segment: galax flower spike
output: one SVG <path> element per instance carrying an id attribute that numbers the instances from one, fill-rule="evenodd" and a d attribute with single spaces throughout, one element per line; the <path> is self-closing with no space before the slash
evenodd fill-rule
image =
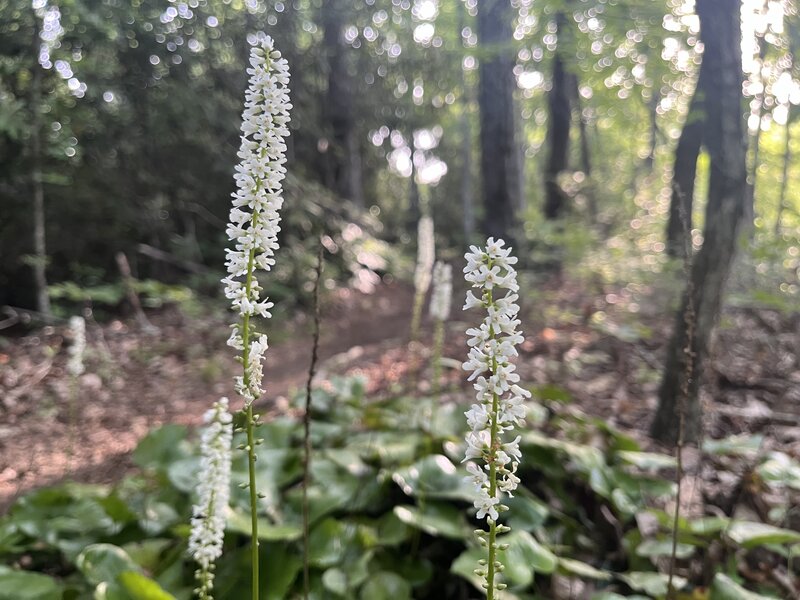
<path id="1" fill-rule="evenodd" d="M 470 373 L 469 380 L 474 382 L 477 402 L 465 413 L 470 429 L 466 436 L 467 448 L 465 461 L 477 494 L 474 503 L 479 519 L 487 518 L 489 532 L 480 531 L 481 544 L 488 548 L 488 560 L 482 560 L 476 573 L 485 579 L 484 586 L 489 600 L 495 598 L 495 592 L 505 587 L 496 577 L 504 568 L 497 558 L 497 551 L 503 547 L 497 543 L 497 535 L 509 531 L 508 527 L 497 524 L 499 513 L 507 508 L 501 502 L 504 493 L 511 496 L 520 481 L 516 474 L 521 455 L 519 447 L 520 436 L 509 440 L 511 431 L 522 424 L 525 416 L 524 400 L 531 393 L 517 385 L 520 379 L 510 359 L 518 355 L 516 348 L 524 339 L 518 329 L 518 287 L 514 265 L 517 261 L 504 246 L 503 240 L 489 239 L 485 248 L 472 247 L 466 255 L 465 280 L 480 292 L 478 296 L 468 291 L 464 310 L 481 307 L 488 313 L 479 327 L 468 329 L 470 352 L 462 368 Z"/>
<path id="2" fill-rule="evenodd" d="M 246 92 L 241 131 L 240 162 L 236 168 L 235 181 L 238 189 L 234 194 L 227 233 L 235 248 L 227 250 L 225 294 L 241 318 L 233 326 L 228 344 L 241 352 L 243 373 L 235 378 L 236 390 L 243 397 L 247 443 L 242 445 L 248 456 L 248 482 L 251 518 L 251 598 L 258 600 L 261 587 L 259 582 L 258 497 L 255 468 L 257 439 L 254 432 L 258 419 L 253 409 L 254 402 L 262 395 L 263 357 L 267 347 L 267 336 L 255 330 L 252 317 L 268 318 L 273 304 L 261 295 L 262 289 L 257 278 L 257 271 L 269 271 L 274 264 L 274 253 L 278 247 L 279 213 L 283 203 L 282 182 L 285 177 L 286 147 L 285 139 L 289 134 L 289 74 L 287 62 L 274 47 L 272 39 L 267 36 L 259 45 L 251 50 L 248 88 Z"/>
<path id="3" fill-rule="evenodd" d="M 196 592 L 201 600 L 211 598 L 215 562 L 222 553 L 223 540 L 229 502 L 231 462 L 232 418 L 228 410 L 228 398 L 221 398 L 204 416 L 205 427 L 201 439 L 200 481 L 198 487 L 198 503 L 194 505 L 188 549 L 190 553 L 199 566 L 197 573 L 198 586 Z"/>

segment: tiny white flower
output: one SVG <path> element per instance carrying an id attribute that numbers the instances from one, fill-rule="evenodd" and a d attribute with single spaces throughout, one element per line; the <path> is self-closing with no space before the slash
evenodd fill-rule
<path id="1" fill-rule="evenodd" d="M 495 521 L 498 519 L 498 512 L 496 507 L 499 503 L 499 498 L 495 497 L 490 497 L 488 493 L 484 493 L 475 500 L 475 506 L 478 510 L 477 514 L 477 518 L 481 519 L 487 517 Z"/>

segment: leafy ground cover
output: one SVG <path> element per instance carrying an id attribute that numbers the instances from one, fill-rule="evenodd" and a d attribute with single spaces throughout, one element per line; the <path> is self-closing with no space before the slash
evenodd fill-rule
<path id="1" fill-rule="evenodd" d="M 666 588 L 674 489 L 673 459 L 642 436 L 654 401 L 661 347 L 668 324 L 652 316 L 665 313 L 659 289 L 605 287 L 593 294 L 568 282 L 557 289 L 542 288 L 523 308 L 530 328 L 519 366 L 525 382 L 535 393 L 523 441 L 525 490 L 520 490 L 508 515 L 513 532 L 507 558 L 508 598 L 574 599 L 661 598 Z M 474 513 L 462 480 L 464 412 L 469 394 L 457 367 L 464 348 L 463 324 L 450 322 L 442 395 L 432 399 L 424 348 L 405 345 L 411 291 L 399 286 L 380 287 L 373 295 L 343 294 L 326 306 L 321 384 L 314 397 L 312 490 L 311 573 L 314 598 L 479 598 L 472 570 L 477 562 Z M 140 335 L 122 321 L 91 329 L 90 372 L 82 377 L 81 418 L 89 420 L 71 450 L 76 469 L 68 481 L 19 496 L 0 522 L 0 598 L 189 598 L 194 568 L 185 553 L 197 462 L 195 426 L 207 404 L 228 390 L 233 361 L 224 355 L 224 327 L 209 327 L 211 321 L 167 311 L 151 317 L 160 333 Z M 797 371 L 793 316 L 743 305 L 726 312 L 706 389 L 709 437 L 701 453 L 687 453 L 677 556 L 683 599 L 795 598 L 794 553 L 800 544 L 795 506 L 800 483 L 793 401 Z M 265 598 L 300 598 L 302 561 L 300 506 L 301 437 L 298 405 L 287 391 L 302 382 L 307 361 L 303 320 L 275 339 L 267 371 L 276 399 L 267 409 L 259 465 Z M 57 328 L 4 346 L 3 407 L 13 418 L 2 439 L 6 493 L 42 484 L 69 471 L 61 331 Z M 220 598 L 247 595 L 248 525 L 244 492 L 235 487 L 223 561 L 218 572 Z M 37 386 L 21 389 L 20 364 L 35 372 L 49 363 Z M 234 467 L 238 482 L 245 476 L 244 458 L 238 455 Z M 117 460 L 106 460 L 114 442 L 119 444 Z M 38 454 L 27 474 L 19 467 Z"/>
<path id="2" fill-rule="evenodd" d="M 463 406 L 449 399 L 397 397 L 368 399 L 362 378 L 334 378 L 314 395 L 310 552 L 312 598 L 478 598 L 473 570 L 481 551 L 474 542 L 470 489 L 463 482 Z M 523 435 L 526 487 L 512 499 L 506 517 L 513 530 L 506 555 L 507 599 L 562 598 L 660 598 L 667 592 L 664 567 L 671 550 L 669 501 L 675 486 L 663 477 L 674 465 L 670 456 L 646 451 L 631 437 L 561 400 L 530 401 L 527 408 L 530 427 Z M 148 433 L 132 455 L 138 471 L 113 485 L 67 483 L 34 492 L 20 499 L 0 522 L 0 556 L 8 566 L 0 569 L 0 598 L 189 599 L 192 592 L 194 567 L 186 554 L 190 509 L 199 464 L 194 434 L 185 426 L 170 424 Z M 738 515 L 696 516 L 689 511 L 680 521 L 678 548 L 685 598 L 735 599 L 781 597 L 780 577 L 800 543 L 800 533 Z M 264 424 L 258 464 L 264 571 L 264 598 L 299 598 L 302 577 L 301 422 L 288 416 Z M 218 598 L 241 598 L 249 588 L 247 493 L 235 485 L 226 529 L 226 550 L 217 571 Z M 773 522 L 785 518 L 787 490 L 800 489 L 800 465 L 781 452 L 757 455 L 747 486 L 763 485 Z M 752 457 L 758 441 L 738 438 L 706 444 L 707 457 L 719 460 Z M 243 453 L 234 460 L 233 484 L 244 482 L 248 474 Z M 760 595 L 741 587 L 743 565 L 750 565 Z"/>

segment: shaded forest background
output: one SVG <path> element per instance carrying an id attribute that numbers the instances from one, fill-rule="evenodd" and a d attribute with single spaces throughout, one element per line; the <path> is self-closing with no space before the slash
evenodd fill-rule
<path id="1" fill-rule="evenodd" d="M 48 283 L 72 281 L 85 286 L 116 278 L 115 252 L 126 251 L 140 277 L 176 275 L 162 263 L 136 259 L 140 243 L 194 263 L 216 266 L 220 260 L 244 84 L 244 59 L 257 31 L 269 31 L 292 65 L 294 105 L 290 154 L 290 210 L 317 194 L 299 187 L 317 183 L 381 219 L 383 238 L 405 242 L 422 205 L 430 207 L 445 245 L 461 245 L 481 231 L 512 236 L 542 256 L 556 248 L 579 251 L 633 229 L 653 262 L 663 260 L 673 155 L 702 61 L 698 19 L 690 2 L 487 2 L 463 1 L 272 2 L 36 2 L 3 1 L 0 37 L 0 255 L 0 303 L 34 307 L 34 180 L 42 178 Z M 744 91 L 749 107 L 749 180 L 754 189 L 754 242 L 788 240 L 797 234 L 798 216 L 791 134 L 800 93 L 795 77 L 796 16 L 790 2 L 755 2 L 743 6 Z M 494 106 L 502 135 L 482 136 L 479 105 Z M 705 189 L 698 190 L 694 237 L 699 245 Z M 481 147 L 491 160 L 494 176 L 481 178 Z"/>
<path id="2" fill-rule="evenodd" d="M 434 251 L 423 238 L 433 217 L 436 257 L 460 271 L 466 246 L 503 236 L 519 258 L 522 342 L 517 373 L 534 396 L 522 434 L 522 483 L 510 509 L 509 598 L 618 600 L 628 593 L 707 600 L 800 597 L 800 462 L 800 168 L 798 164 L 800 15 L 795 0 L 0 0 L 0 514 L 0 596 L 35 581 L 66 597 L 122 584 L 116 572 L 97 574 L 86 556 L 130 556 L 145 583 L 189 599 L 192 579 L 183 533 L 198 475 L 193 427 L 213 400 L 234 394 L 235 359 L 227 345 L 230 317 L 220 286 L 249 50 L 268 34 L 290 63 L 293 110 L 276 268 L 262 282 L 275 306 L 266 358 L 260 472 L 267 562 L 266 597 L 300 597 L 300 565 L 311 548 L 311 597 L 391 597 L 472 598 L 475 589 L 472 495 L 463 490 L 464 407 L 472 392 L 461 368 L 471 314 L 459 312 L 464 285 L 457 276 L 451 317 L 434 323 L 425 305 Z M 219 580 L 222 599 L 247 594 L 248 500 L 235 488 Z M 64 359 L 81 345 L 68 317 L 86 318 L 86 372 L 72 377 Z M 312 498 L 310 540 L 301 541 L 301 486 Z M 313 441 L 311 483 L 301 471 L 301 439 Z M 324 259 L 321 311 L 313 301 L 318 250 Z M 316 380 L 306 370 L 318 340 L 320 361 Z M 302 438 L 300 414 L 315 434 Z"/>
<path id="3" fill-rule="evenodd" d="M 119 2 L 2 0 L 0 14 L 0 305 L 67 313 L 88 302 L 117 306 L 126 296 L 119 277 L 131 269 L 143 293 L 168 294 L 172 283 L 217 295 L 248 50 L 267 31 L 291 64 L 293 111 L 283 246 L 287 249 L 268 292 L 277 300 L 303 301 L 317 233 L 333 256 L 326 286 L 346 283 L 368 288 L 387 274 L 403 276 L 405 248 L 413 250 L 416 224 L 421 214 L 432 214 L 444 258 L 458 256 L 465 245 L 487 234 L 511 239 L 534 281 L 576 276 L 588 290 L 616 284 L 688 281 L 664 376 L 660 431 L 674 429 L 674 403 L 687 380 L 695 397 L 701 368 L 731 265 L 737 302 L 797 310 L 800 206 L 793 140 L 800 90 L 794 57 L 799 19 L 793 2 L 776 0 L 632 1 L 399 0 Z M 693 359 L 687 376 L 685 335 L 692 339 Z"/>

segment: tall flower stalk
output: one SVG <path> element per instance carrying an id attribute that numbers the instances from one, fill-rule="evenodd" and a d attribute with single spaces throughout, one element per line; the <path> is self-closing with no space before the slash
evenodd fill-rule
<path id="1" fill-rule="evenodd" d="M 465 413 L 470 429 L 466 437 L 467 447 L 465 461 L 477 494 L 474 504 L 479 519 L 487 519 L 488 531 L 479 531 L 480 543 L 488 549 L 488 558 L 481 561 L 476 573 L 485 580 L 483 584 L 489 600 L 494 600 L 496 592 L 505 588 L 497 576 L 504 569 L 496 553 L 505 547 L 497 542 L 498 534 L 510 531 L 508 527 L 498 524 L 499 513 L 508 509 L 502 504 L 503 494 L 511 496 L 520 481 L 516 474 L 521 455 L 519 447 L 520 435 L 509 441 L 511 431 L 522 424 L 525 416 L 524 401 L 531 393 L 517 385 L 520 378 L 510 360 L 518 355 L 516 346 L 524 340 L 519 327 L 517 299 L 519 287 L 513 266 L 517 261 L 503 241 L 489 238 L 485 248 L 471 247 L 466 256 L 465 278 L 479 294 L 467 293 L 464 309 L 483 308 L 487 314 L 480 326 L 468 329 L 470 352 L 462 368 L 471 373 L 468 379 L 474 382 L 477 402 Z"/>
<path id="2" fill-rule="evenodd" d="M 430 216 L 425 215 L 420 218 L 418 225 L 417 248 L 417 258 L 414 277 L 415 294 L 413 308 L 411 328 L 411 341 L 416 341 L 418 337 L 425 297 L 431 283 L 431 271 L 434 265 L 435 253 L 434 222 Z"/>
<path id="3" fill-rule="evenodd" d="M 248 455 L 252 545 L 252 599 L 257 600 L 259 596 L 259 566 L 256 475 L 255 470 L 256 455 L 255 446 L 260 442 L 255 436 L 258 417 L 253 410 L 253 402 L 262 395 L 263 357 L 268 346 L 266 335 L 255 330 L 253 317 L 270 318 L 273 304 L 261 296 L 262 289 L 256 275 L 258 271 L 269 271 L 274 264 L 274 252 L 278 247 L 279 211 L 283 203 L 281 182 L 285 177 L 285 139 L 289 134 L 289 72 L 287 62 L 275 48 L 272 39 L 268 37 L 250 51 L 249 88 L 246 92 L 241 141 L 235 177 L 236 185 L 227 233 L 235 248 L 227 250 L 225 293 L 240 318 L 233 326 L 228 345 L 241 352 L 239 359 L 243 366 L 243 374 L 236 377 L 236 390 L 243 397 L 246 437 L 244 448 Z"/>
<path id="4" fill-rule="evenodd" d="M 228 410 L 228 398 L 222 398 L 204 414 L 205 427 L 201 439 L 201 476 L 198 488 L 198 503 L 194 505 L 188 549 L 192 556 L 199 566 L 196 575 L 198 586 L 195 591 L 201 600 L 209 600 L 212 596 L 215 562 L 222 553 L 226 514 L 229 502 L 231 462 L 232 418 Z"/>
<path id="5" fill-rule="evenodd" d="M 69 326 L 72 342 L 68 349 L 68 359 L 66 369 L 70 376 L 70 385 L 68 407 L 68 442 L 67 453 L 68 473 L 72 471 L 77 422 L 76 411 L 77 399 L 79 384 L 79 377 L 85 372 L 84 357 L 86 349 L 86 324 L 84 318 L 80 316 L 72 316 L 69 320 Z"/>
<path id="6" fill-rule="evenodd" d="M 441 362 L 444 340 L 445 324 L 450 314 L 452 294 L 452 270 L 451 266 L 439 260 L 435 265 L 433 271 L 433 289 L 430 306 L 430 314 L 434 322 L 433 371 L 433 392 L 434 396 L 438 393 L 441 376 Z"/>

